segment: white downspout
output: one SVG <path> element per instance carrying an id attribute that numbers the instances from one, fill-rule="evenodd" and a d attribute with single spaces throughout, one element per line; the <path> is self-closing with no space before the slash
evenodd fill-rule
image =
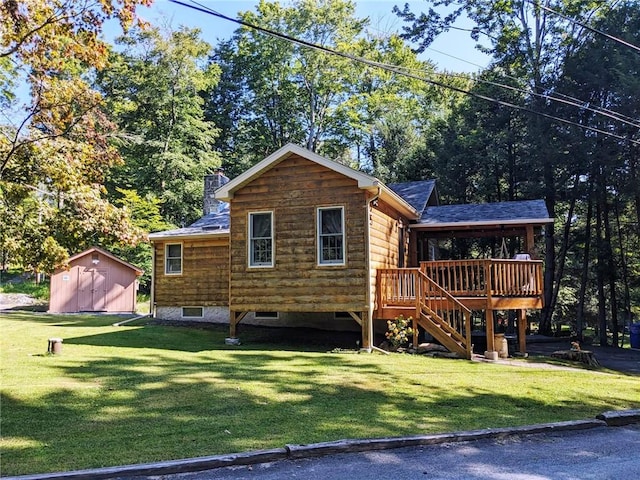
<path id="1" fill-rule="evenodd" d="M 375 348 L 373 344 L 373 311 L 372 278 L 373 273 L 371 263 L 370 253 L 371 245 L 371 236 L 370 232 L 371 220 L 371 206 L 373 202 L 377 201 L 381 193 L 381 187 L 378 186 L 376 194 L 366 202 L 366 217 L 365 228 L 367 240 L 366 257 L 368 275 L 367 286 L 367 303 L 369 307 L 367 314 L 367 318 L 362 320 L 367 322 L 369 335 L 369 343 L 370 349 Z"/>
<path id="2" fill-rule="evenodd" d="M 154 305 L 155 297 L 155 280 L 156 258 L 155 243 L 151 241 L 152 249 L 152 262 L 151 277 L 150 300 L 150 309 L 149 314 L 151 318 L 155 318 L 155 309 Z"/>

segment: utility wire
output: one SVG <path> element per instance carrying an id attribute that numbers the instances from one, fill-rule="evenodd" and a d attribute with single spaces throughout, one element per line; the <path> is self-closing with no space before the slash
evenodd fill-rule
<path id="1" fill-rule="evenodd" d="M 623 114 L 610 109 L 599 106 L 588 106 L 589 102 L 556 91 L 551 94 L 541 94 L 528 90 L 518 89 L 515 87 L 495 82 L 484 80 L 476 76 L 465 74 L 442 71 L 441 75 L 456 77 L 474 81 L 478 83 L 482 83 L 491 84 L 503 88 L 517 91 L 526 94 L 540 97 L 552 101 L 574 106 L 589 111 L 593 113 L 602 115 L 636 128 L 640 128 L 640 122 L 635 118 Z M 426 47 L 426 49 L 461 62 L 483 69 L 485 66 L 477 64 L 465 59 L 450 54 L 432 47 Z M 502 77 L 520 82 L 518 78 L 502 73 Z M 458 30 L 467 31 L 473 31 L 469 29 L 458 28 Z M 389 32 L 381 32 L 389 35 Z"/>
<path id="2" fill-rule="evenodd" d="M 169 0 L 170 2 L 244 26 L 282 40 L 329 54 L 338 56 L 359 63 L 401 75 L 439 87 L 467 95 L 502 106 L 540 116 L 607 136 L 639 145 L 639 141 L 590 126 L 568 120 L 522 106 L 477 93 L 404 71 L 401 67 L 382 63 L 342 52 L 303 40 L 272 30 L 252 24 L 243 20 L 232 18 L 193 1 L 190 5 L 179 0 Z"/>
<path id="3" fill-rule="evenodd" d="M 634 119 L 605 109 L 595 108 L 585 105 L 585 102 L 575 98 L 560 94 L 560 97 L 550 94 L 543 94 L 535 92 L 531 90 L 526 90 L 506 84 L 483 79 L 477 77 L 473 77 L 473 82 L 495 86 L 503 89 L 525 94 L 571 106 L 610 118 L 614 120 L 628 125 L 640 129 L 640 123 Z M 471 79 L 467 75 L 442 72 L 441 75 L 466 79 Z"/>
<path id="4" fill-rule="evenodd" d="M 624 40 L 597 29 L 575 19 L 567 16 L 542 4 L 539 0 L 527 0 L 529 4 L 533 5 L 534 7 L 542 9 L 548 12 L 558 16 L 570 22 L 580 26 L 588 30 L 603 36 L 611 40 L 628 47 L 640 53 L 640 47 L 632 44 Z"/>

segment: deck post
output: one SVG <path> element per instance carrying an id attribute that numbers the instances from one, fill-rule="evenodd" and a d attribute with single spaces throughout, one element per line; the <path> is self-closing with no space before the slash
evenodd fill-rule
<path id="1" fill-rule="evenodd" d="M 487 351 L 491 352 L 495 351 L 494 338 L 494 318 L 492 304 L 492 292 L 493 288 L 492 281 L 492 269 L 491 260 L 485 260 L 484 264 L 485 272 L 485 286 L 486 304 L 485 313 L 486 335 Z"/>
<path id="2" fill-rule="evenodd" d="M 373 343 L 373 312 L 360 312 L 361 317 L 362 321 L 361 323 L 362 333 L 362 350 L 366 351 L 371 352 Z"/>
<path id="3" fill-rule="evenodd" d="M 230 311 L 230 338 L 236 338 L 237 332 L 237 326 L 240 321 L 246 316 L 248 312 L 244 312 Z"/>
<path id="4" fill-rule="evenodd" d="M 527 324 L 526 309 L 518 309 L 518 332 L 519 352 L 522 354 L 526 353 L 526 332 Z"/>
<path id="5" fill-rule="evenodd" d="M 533 252 L 535 243 L 533 226 L 529 224 L 526 228 L 525 247 L 525 252 L 529 253 L 531 256 L 531 258 L 534 258 Z"/>
<path id="6" fill-rule="evenodd" d="M 488 304 L 485 313 L 486 333 L 487 347 L 487 351 L 491 352 L 495 351 L 494 338 L 494 319 L 493 310 Z"/>

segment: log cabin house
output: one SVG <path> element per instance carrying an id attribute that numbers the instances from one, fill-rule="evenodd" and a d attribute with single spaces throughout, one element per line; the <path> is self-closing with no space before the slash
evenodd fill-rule
<path id="1" fill-rule="evenodd" d="M 229 182 L 220 171 L 205 178 L 204 216 L 189 227 L 149 234 L 155 252 L 151 299 L 154 316 L 163 319 L 229 323 L 231 338 L 236 337 L 238 323 L 313 327 L 339 331 L 356 328 L 361 332 L 363 349 L 371 350 L 375 335 L 386 332 L 386 320 L 402 315 L 412 318 L 417 343 L 419 331 L 425 331 L 450 350 L 470 359 L 472 348 L 471 311 L 482 312 L 486 318 L 486 350 L 494 351 L 494 311 L 517 310 L 520 350 L 525 351 L 526 309 L 540 309 L 543 301 L 542 261 L 528 259 L 485 259 L 439 260 L 437 240 L 459 236 L 519 237 L 525 254 L 533 252 L 534 238 L 545 224 L 552 222 L 543 200 L 520 201 L 471 205 L 439 205 L 434 180 L 385 185 L 374 177 L 323 157 L 290 143 Z"/>

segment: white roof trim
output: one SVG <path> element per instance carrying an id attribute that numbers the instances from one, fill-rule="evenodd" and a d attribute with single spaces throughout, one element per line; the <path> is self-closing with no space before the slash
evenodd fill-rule
<path id="1" fill-rule="evenodd" d="M 71 256 L 67 259 L 65 263 L 70 263 L 91 253 L 97 252 L 137 272 L 137 276 L 143 274 L 143 270 L 136 266 L 116 256 L 110 252 L 102 248 L 94 246 L 86 250 L 77 254 Z"/>
<path id="2" fill-rule="evenodd" d="M 551 223 L 555 222 L 553 218 L 540 218 L 538 219 L 525 219 L 503 220 L 486 220 L 469 222 L 459 221 L 460 222 L 424 223 L 412 224 L 410 228 L 421 228 L 426 229 L 431 228 L 462 227 L 494 225 L 508 225 L 529 224 L 538 225 Z"/>
<path id="3" fill-rule="evenodd" d="M 216 199 L 229 202 L 233 197 L 234 192 L 259 176 L 265 171 L 294 154 L 302 157 L 343 175 L 356 181 L 359 188 L 368 190 L 375 193 L 379 190 L 384 199 L 397 209 L 403 212 L 413 219 L 419 218 L 420 214 L 407 202 L 377 179 L 369 175 L 319 155 L 295 144 L 289 143 L 264 159 L 231 181 L 217 189 L 215 193 Z"/>
<path id="4" fill-rule="evenodd" d="M 419 212 L 405 200 L 395 192 L 384 184 L 380 183 L 381 193 L 380 191 L 381 198 L 397 210 L 405 214 L 408 218 L 412 220 L 416 220 L 420 218 L 420 212 Z"/>
<path id="5" fill-rule="evenodd" d="M 237 177 L 233 179 L 226 184 L 217 189 L 215 195 L 218 200 L 230 201 L 233 196 L 234 191 L 240 188 L 259 176 L 264 171 L 279 163 L 294 154 L 295 154 L 326 167 L 358 182 L 358 187 L 364 189 L 371 187 L 376 187 L 381 183 L 375 178 L 334 161 L 328 159 L 295 144 L 289 143 L 264 159 Z"/>

